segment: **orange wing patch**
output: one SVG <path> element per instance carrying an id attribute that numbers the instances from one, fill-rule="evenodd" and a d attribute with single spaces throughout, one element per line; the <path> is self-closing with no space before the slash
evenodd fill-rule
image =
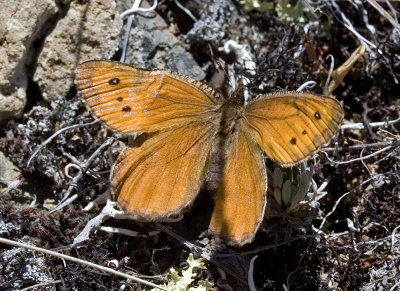
<path id="1" fill-rule="evenodd" d="M 148 139 L 139 148 L 131 148 L 121 155 L 114 167 L 111 176 L 111 181 L 115 198 L 123 209 L 136 218 L 147 220 L 154 220 L 171 216 L 179 213 L 194 200 L 200 190 L 206 170 L 206 166 L 211 149 L 212 142 L 216 133 L 216 126 L 211 122 L 207 124 L 193 124 L 160 133 Z"/>
<path id="2" fill-rule="evenodd" d="M 262 95 L 246 107 L 246 128 L 269 157 L 276 162 L 284 166 L 291 166 L 303 160 L 309 156 L 322 146 L 329 142 L 338 129 L 343 117 L 343 110 L 341 105 L 336 99 L 324 96 L 320 96 L 307 93 L 295 92 L 285 92 L 283 93 Z"/>
<path id="3" fill-rule="evenodd" d="M 166 69 L 158 69 L 152 70 L 140 69 L 117 62 L 103 61 L 89 61 L 77 66 L 76 77 L 79 91 L 83 96 L 88 106 L 97 118 L 99 118 L 114 130 L 125 133 L 142 132 L 150 132 L 180 126 L 188 122 L 202 119 L 206 116 L 212 115 L 220 105 L 220 96 L 209 87 L 197 81 Z"/>
<path id="4" fill-rule="evenodd" d="M 209 228 L 209 232 L 222 238 L 229 244 L 239 246 L 251 242 L 254 238 L 256 232 L 263 218 L 266 201 L 265 195 L 267 179 L 262 153 L 253 139 L 244 131 L 240 128 L 230 140 L 226 155 L 226 163 L 222 180 L 216 196 L 214 209 Z"/>

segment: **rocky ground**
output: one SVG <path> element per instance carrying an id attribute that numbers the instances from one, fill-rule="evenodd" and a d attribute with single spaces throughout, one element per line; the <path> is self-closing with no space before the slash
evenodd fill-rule
<path id="1" fill-rule="evenodd" d="M 24 1 L 11 0 L 4 4 L 0 16 L 0 207 L 0 237 L 63 253 L 134 275 L 157 284 L 172 283 L 169 268 L 186 269 L 189 253 L 204 259 L 205 269 L 195 269 L 193 286 L 212 284 L 219 290 L 244 290 L 251 287 L 268 290 L 396 290 L 400 288 L 400 253 L 399 112 L 400 46 L 399 3 L 394 1 L 221 1 L 180 1 L 160 1 L 154 11 L 136 13 L 130 31 L 128 17 L 121 21 L 120 14 L 130 7 L 123 1 L 58 1 L 48 0 Z M 77 93 L 74 84 L 74 72 L 77 64 L 90 59 L 121 60 L 140 67 L 166 67 L 207 83 L 213 78 L 216 63 L 226 62 L 226 71 L 237 76 L 245 75 L 251 81 L 246 87 L 249 96 L 284 90 L 295 90 L 308 80 L 317 82 L 309 91 L 322 95 L 333 56 L 335 69 L 342 65 L 361 44 L 365 46 L 365 52 L 333 94 L 344 105 L 345 115 L 344 124 L 331 144 L 309 160 L 306 167 L 281 170 L 269 160 L 265 161 L 269 170 L 269 209 L 253 243 L 237 248 L 216 244 L 206 232 L 213 207 L 213 192 L 206 187 L 180 221 L 172 223 L 144 223 L 131 220 L 103 219 L 101 226 L 135 230 L 134 236 L 107 232 L 103 229 L 84 233 L 90 240 L 81 239 L 79 246 L 73 243 L 90 220 L 98 224 L 103 205 L 97 205 L 87 212 L 82 208 L 109 189 L 109 171 L 127 138 L 111 132 L 99 123 L 95 123 Z M 139 289 L 137 283 L 69 261 L 0 244 L 0 289 L 5 290 L 107 290 Z M 292 191 L 288 200 L 282 198 L 283 192 L 276 191 L 287 180 Z M 301 189 L 299 182 L 313 168 L 311 186 Z M 223 48 L 231 40 L 240 45 L 240 49 L 228 51 Z M 66 197 L 72 200 L 61 209 L 51 212 Z M 255 64 L 255 74 L 250 74 L 245 60 Z M 281 172 L 283 183 L 275 178 Z"/>

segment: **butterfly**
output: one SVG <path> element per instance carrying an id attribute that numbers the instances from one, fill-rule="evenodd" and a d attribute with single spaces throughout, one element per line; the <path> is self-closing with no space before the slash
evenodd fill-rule
<path id="1" fill-rule="evenodd" d="M 331 140 L 343 119 L 342 105 L 334 98 L 302 92 L 283 92 L 259 95 L 245 106 L 224 98 L 209 86 L 191 78 L 167 69 L 142 69 L 114 61 L 94 60 L 81 63 L 76 70 L 77 89 L 93 115 L 115 131 L 127 135 L 137 132 L 153 133 L 140 146 L 129 148 L 120 154 L 111 171 L 110 180 L 113 196 L 121 208 L 135 219 L 147 221 L 154 221 L 177 215 L 190 206 L 200 191 L 204 181 L 212 150 L 219 146 L 222 150 L 225 164 L 216 194 L 214 207 L 208 231 L 233 246 L 240 246 L 252 241 L 263 218 L 266 205 L 266 195 L 267 179 L 263 153 L 281 166 L 290 167 L 306 159 Z"/>

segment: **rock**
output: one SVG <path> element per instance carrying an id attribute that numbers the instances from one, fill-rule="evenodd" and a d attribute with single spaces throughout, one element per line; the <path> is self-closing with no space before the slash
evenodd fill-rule
<path id="1" fill-rule="evenodd" d="M 94 58 L 109 58 L 113 56 L 118 46 L 118 38 L 122 23 L 115 9 L 115 4 L 113 0 L 96 1 L 60 0 L 34 0 L 30 1 L 15 0 L 2 3 L 2 8 L 0 12 L 0 123 L 12 118 L 21 118 L 27 99 L 26 92 L 28 85 L 28 80 L 32 78 L 38 83 L 44 100 L 53 100 L 66 95 L 72 86 L 75 66 L 82 61 Z"/>
<path id="2" fill-rule="evenodd" d="M 152 12 L 135 14 L 134 22 L 131 29 L 125 62 L 143 68 L 168 68 L 172 70 L 199 80 L 205 79 L 205 74 L 198 64 L 193 58 L 182 46 L 180 41 L 168 30 L 168 26 L 160 15 L 154 11 Z M 120 13 L 129 8 L 130 8 L 125 2 L 119 1 L 118 3 Z M 143 1 L 141 7 L 146 8 L 151 6 L 145 1 Z"/>
<path id="3" fill-rule="evenodd" d="M 0 123 L 8 119 L 21 117 L 26 101 L 26 90 L 28 82 L 28 72 L 26 65 L 33 62 L 33 56 L 32 52 L 38 39 L 43 36 L 43 25 L 49 21 L 59 10 L 56 4 L 51 0 L 46 0 L 16 1 L 4 1 L 0 14 L 0 113 Z"/>
<path id="4" fill-rule="evenodd" d="M 44 99 L 48 101 L 53 100 L 65 95 L 70 89 L 73 83 L 74 77 L 74 71 L 77 64 L 83 61 L 91 59 L 109 59 L 114 55 L 118 47 L 118 37 L 123 23 L 115 9 L 115 2 L 112 0 L 104 0 L 102 1 L 72 1 L 65 17 L 59 20 L 53 32 L 47 37 L 42 51 L 38 59 L 38 65 L 33 79 L 39 84 Z"/>
<path id="5" fill-rule="evenodd" d="M 6 156 L 0 150 L 0 184 L 3 184 L 7 186 L 9 185 L 20 178 L 21 174 L 19 170 L 12 162 L 8 160 Z"/>

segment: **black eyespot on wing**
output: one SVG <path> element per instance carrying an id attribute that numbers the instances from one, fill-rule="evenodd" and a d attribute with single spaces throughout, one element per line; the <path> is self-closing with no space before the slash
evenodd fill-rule
<path id="1" fill-rule="evenodd" d="M 314 114 L 315 119 L 320 120 L 321 119 L 321 115 L 320 115 L 319 111 L 316 111 Z"/>
<path id="2" fill-rule="evenodd" d="M 123 106 L 121 110 L 125 112 L 130 112 L 131 111 L 131 107 L 129 106 Z"/>
<path id="3" fill-rule="evenodd" d="M 118 97 L 116 100 L 120 102 L 123 101 L 123 97 Z"/>
<path id="4" fill-rule="evenodd" d="M 290 141 L 291 144 L 294 145 L 296 144 L 296 139 L 294 136 Z"/>
<path id="5" fill-rule="evenodd" d="M 119 78 L 113 78 L 109 80 L 109 84 L 111 85 L 115 85 L 119 84 L 120 81 Z"/>
<path id="6" fill-rule="evenodd" d="M 303 135 L 306 135 L 307 133 L 306 129 L 305 131 L 304 129 L 302 132 Z"/>

